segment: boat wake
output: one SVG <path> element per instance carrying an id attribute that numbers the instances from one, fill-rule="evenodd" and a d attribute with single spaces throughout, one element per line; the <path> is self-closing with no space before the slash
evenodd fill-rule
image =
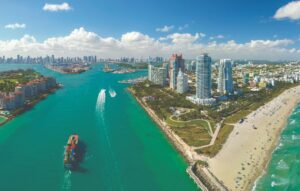
<path id="1" fill-rule="evenodd" d="M 116 93 L 113 89 L 110 88 L 109 91 L 110 97 L 114 98 L 114 96 L 115 98 L 117 94 Z"/>
<path id="2" fill-rule="evenodd" d="M 65 171 L 63 184 L 62 191 L 67 191 L 71 190 L 71 185 L 72 187 L 71 180 L 71 176 L 72 172 L 70 170 L 66 170 L 68 171 Z"/>
<path id="3" fill-rule="evenodd" d="M 120 190 L 123 190 L 123 186 L 121 180 L 119 176 L 116 177 L 115 175 L 119 175 L 120 173 L 119 165 L 112 148 L 111 141 L 109 136 L 107 127 L 104 116 L 105 109 L 106 93 L 106 89 L 101 89 L 98 95 L 96 106 L 96 115 L 98 115 L 99 122 L 98 120 L 98 122 L 100 126 L 101 126 L 103 130 L 103 134 L 109 151 L 110 158 L 113 159 L 110 161 L 113 161 L 113 167 L 111 170 L 113 171 L 114 177 L 112 177 L 111 182 L 113 182 L 117 181 L 120 183 L 116 184 L 120 186 Z M 110 90 L 109 92 L 111 97 L 112 97 Z M 113 94 L 113 96 L 117 96 L 115 95 Z"/>
<path id="4" fill-rule="evenodd" d="M 87 154 L 86 156 L 85 154 L 84 160 L 86 161 L 94 157 L 92 154 Z"/>
<path id="5" fill-rule="evenodd" d="M 106 89 L 101 89 L 98 95 L 96 106 L 96 110 L 101 112 L 103 114 L 105 107 L 106 93 Z"/>

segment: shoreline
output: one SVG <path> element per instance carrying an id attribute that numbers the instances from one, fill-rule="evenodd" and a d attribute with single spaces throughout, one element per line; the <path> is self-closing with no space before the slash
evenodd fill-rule
<path id="1" fill-rule="evenodd" d="M 147 106 L 137 97 L 136 97 L 130 89 L 127 89 L 127 90 L 135 99 L 142 107 L 147 113 L 150 117 L 165 134 L 167 137 L 184 158 L 188 163 L 191 163 L 193 161 L 183 148 L 183 145 L 182 145 L 178 142 L 174 136 L 175 136 L 170 129 L 166 129 L 168 128 L 167 125 L 163 124 L 163 120 L 162 122 L 161 119 L 158 118 L 152 109 Z"/>
<path id="2" fill-rule="evenodd" d="M 253 178 L 253 182 L 250 188 L 251 188 L 251 190 L 255 189 L 256 183 L 256 182 L 260 180 L 261 177 L 265 174 L 271 160 L 274 152 L 278 146 L 280 142 L 281 135 L 284 130 L 287 126 L 288 124 L 288 120 L 290 116 L 291 116 L 295 109 L 298 105 L 300 103 L 300 99 L 298 97 L 298 101 L 294 104 L 294 106 L 290 108 L 285 120 L 284 124 L 280 127 L 279 126 L 280 131 L 279 131 L 276 136 L 276 140 L 273 145 L 272 143 L 270 150 L 269 148 L 269 152 L 268 157 L 264 162 L 265 163 L 263 168 L 261 172 L 258 174 L 260 175 Z M 299 87 L 298 85 L 296 88 Z"/>
<path id="3" fill-rule="evenodd" d="M 15 110 L 11 111 L 11 114 L 8 116 L 3 116 L 7 118 L 4 122 L 0 123 L 0 127 L 4 125 L 18 116 L 24 113 L 32 108 L 37 104 L 48 97 L 49 95 L 54 93 L 59 89 L 62 87 L 58 84 L 57 86 L 53 88 L 42 94 L 35 99 L 31 100 L 30 102 L 26 104 L 22 107 Z"/>
<path id="4" fill-rule="evenodd" d="M 187 172 L 201 190 L 210 190 L 207 188 L 212 188 L 215 190 L 238 190 L 242 191 L 249 190 L 253 190 L 256 183 L 265 172 L 272 157 L 272 154 L 278 145 L 280 140 L 280 136 L 287 125 L 288 119 L 299 103 L 300 99 L 300 85 L 286 90 L 276 97 L 249 114 L 243 124 L 236 123 L 233 130 L 217 155 L 211 158 L 194 153 L 189 148 L 170 128 L 155 114 L 153 110 L 139 99 L 130 88 L 127 89 L 130 93 L 165 134 L 169 140 L 175 147 L 189 164 Z M 207 162 L 208 166 L 200 167 L 195 163 L 199 160 Z M 243 182 L 239 182 L 238 185 L 234 185 L 241 177 L 245 178 Z M 248 173 L 239 176 L 241 170 Z M 247 157 L 252 159 L 253 165 L 250 164 Z M 250 153 L 249 149 L 255 149 L 253 153 Z M 249 166 L 243 166 L 244 161 Z M 263 143 L 257 143 L 262 140 L 266 142 Z M 231 153 L 235 153 L 234 160 Z M 242 163 L 242 170 L 238 167 Z M 260 138 L 256 141 L 254 139 L 258 137 Z M 248 148 L 246 152 L 244 146 Z M 222 161 L 222 158 L 227 159 Z M 256 149 L 260 146 L 262 148 Z M 225 164 L 231 164 L 226 166 Z M 244 126 L 249 128 L 244 128 Z"/>
<path id="5" fill-rule="evenodd" d="M 274 147 L 271 152 L 270 155 L 269 159 L 265 161 L 267 162 L 266 163 L 263 169 L 261 174 L 257 177 L 253 183 L 253 185 L 251 191 L 254 191 L 256 187 L 258 181 L 265 175 L 267 171 L 266 171 L 269 165 L 269 164 L 271 161 L 273 154 L 276 150 L 278 147 L 280 143 L 281 136 L 283 132 L 287 127 L 288 123 L 288 120 L 295 110 L 300 103 L 300 99 L 297 104 L 295 106 L 291 111 L 286 120 L 286 122 L 284 126 L 282 128 L 278 136 L 277 142 L 274 146 Z"/>
<path id="6" fill-rule="evenodd" d="M 2 122 L 0 123 L 0 127 L 4 125 L 9 122 L 9 121 L 13 119 L 13 117 L 3 116 L 5 115 L 0 115 L 0 117 L 7 118 Z"/>
<path id="7" fill-rule="evenodd" d="M 285 123 L 281 128 L 281 131 L 278 133 L 277 138 L 277 139 L 274 145 L 271 146 L 274 147 L 270 149 L 271 152 L 269 154 L 269 158 L 264 161 L 265 164 L 260 175 L 255 178 L 254 179 L 251 189 L 251 190 L 255 189 L 256 185 L 256 182 L 260 180 L 261 177 L 265 174 L 271 160 L 274 152 L 278 146 L 280 142 L 280 138 L 282 133 L 287 126 L 288 124 L 288 119 L 291 115 L 297 106 L 298 106 L 299 102 L 299 100 L 294 107 L 289 113 Z"/>
<path id="8" fill-rule="evenodd" d="M 280 140 L 280 136 L 287 125 L 288 119 L 300 101 L 300 86 L 298 86 L 285 90 L 284 92 L 269 102 L 249 114 L 246 121 L 242 124 L 236 124 L 232 132 L 223 147 L 217 155 L 209 160 L 209 168 L 216 177 L 227 186 L 228 186 L 230 190 L 253 190 L 255 184 L 265 172 L 272 157 L 272 154 L 278 145 Z M 230 161 L 230 167 L 223 166 Z M 232 157 L 231 153 L 235 153 L 234 157 Z M 256 126 L 257 130 L 252 129 Z"/>
<path id="9" fill-rule="evenodd" d="M 157 116 L 151 108 L 146 105 L 136 96 L 135 96 L 133 91 L 129 88 L 127 88 L 127 90 L 135 99 L 143 109 L 150 117 L 163 132 L 164 134 L 170 142 L 175 148 L 183 157 L 188 164 L 188 166 L 186 170 L 186 172 L 199 188 L 203 191 L 209 191 L 209 190 L 206 185 L 207 185 L 207 182 L 201 181 L 200 179 L 195 172 L 196 163 L 197 159 L 194 159 L 194 155 L 199 155 L 196 153 L 192 153 L 195 152 L 185 148 L 189 147 L 183 141 L 182 139 L 180 142 L 180 137 L 179 137 Z"/>
<path id="10" fill-rule="evenodd" d="M 81 68 L 76 71 L 71 71 L 67 72 L 69 71 L 64 71 L 63 68 L 57 67 L 52 67 L 48 65 L 44 65 L 45 68 L 52 71 L 62 74 L 80 74 L 86 72 L 91 69 L 91 67 L 83 68 Z"/>

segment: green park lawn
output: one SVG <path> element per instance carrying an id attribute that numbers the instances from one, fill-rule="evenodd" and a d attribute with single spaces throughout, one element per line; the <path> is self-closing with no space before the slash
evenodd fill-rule
<path id="1" fill-rule="evenodd" d="M 184 142 L 191 146 L 199 147 L 200 146 L 206 145 L 210 143 L 211 137 L 209 134 L 209 128 L 208 124 L 205 120 L 201 120 L 201 119 L 188 122 L 182 121 L 174 121 L 169 118 L 168 118 L 166 122 L 175 132 L 176 134 L 184 140 Z"/>
<path id="2" fill-rule="evenodd" d="M 227 125 L 227 124 L 222 126 L 216 139 L 214 145 L 213 145 L 209 147 L 198 149 L 195 151 L 198 152 L 200 154 L 204 154 L 210 157 L 214 157 L 219 151 L 222 147 L 226 141 L 228 137 L 232 131 L 234 127 L 233 125 Z"/>

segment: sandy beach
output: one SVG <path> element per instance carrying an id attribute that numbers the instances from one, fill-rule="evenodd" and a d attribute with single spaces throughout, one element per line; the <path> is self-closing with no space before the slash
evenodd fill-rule
<path id="1" fill-rule="evenodd" d="M 238 191 L 251 190 L 255 181 L 263 172 L 266 167 L 271 155 L 277 144 L 281 133 L 286 124 L 287 119 L 294 108 L 300 100 L 300 85 L 286 91 L 268 103 L 258 109 L 247 116 L 246 120 L 242 123 L 235 124 L 234 128 L 228 139 L 219 153 L 214 157 L 207 161 L 209 165 L 208 170 L 221 182 L 230 190 Z"/>

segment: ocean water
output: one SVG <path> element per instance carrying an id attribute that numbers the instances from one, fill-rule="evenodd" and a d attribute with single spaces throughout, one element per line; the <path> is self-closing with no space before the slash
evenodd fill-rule
<path id="1" fill-rule="evenodd" d="M 198 190 L 195 184 L 186 173 L 187 164 L 181 156 L 169 142 L 165 136 L 134 99 L 126 90 L 127 85 L 116 83 L 120 80 L 145 75 L 145 71 L 132 74 L 115 75 L 102 72 L 102 65 L 95 65 L 91 71 L 77 75 L 63 75 L 46 69 L 39 65 L 0 65 L 0 71 L 21 68 L 33 68 L 47 76 L 54 76 L 64 87 L 37 104 L 34 108 L 19 116 L 5 125 L 0 127 L 0 191 L 17 191 L 21 190 L 36 191 L 80 191 L 84 190 L 123 191 L 161 191 L 189 191 Z M 86 152 L 79 172 L 71 172 L 63 169 L 63 152 L 68 136 L 73 133 L 77 133 L 82 141 L 86 146 Z M 109 94 L 110 87 L 118 94 L 112 98 Z"/>
<path id="2" fill-rule="evenodd" d="M 257 181 L 257 184 L 254 190 L 259 191 L 296 191 L 300 190 L 300 105 L 299 103 L 289 118 L 286 126 L 282 133 L 279 144 L 275 151 L 273 153 L 272 158 L 269 164 L 265 174 Z"/>

